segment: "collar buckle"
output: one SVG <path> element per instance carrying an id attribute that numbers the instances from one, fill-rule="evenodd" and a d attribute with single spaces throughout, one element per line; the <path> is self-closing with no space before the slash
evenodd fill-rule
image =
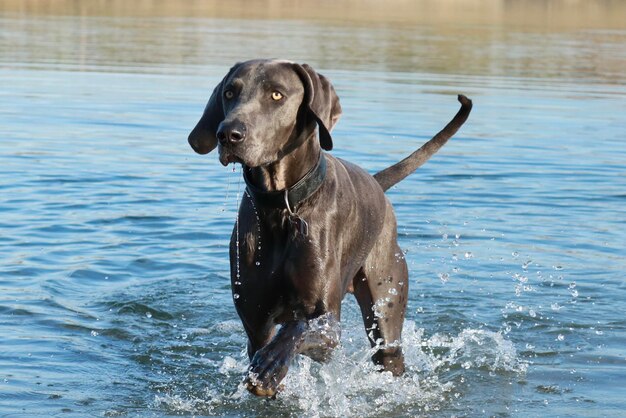
<path id="1" fill-rule="evenodd" d="M 294 231 L 304 236 L 304 237 L 308 236 L 308 223 L 303 219 L 293 212 L 289 204 L 289 198 L 288 189 L 285 189 L 284 196 L 285 204 L 287 209 L 289 213 L 288 219 L 291 227 L 294 228 Z"/>

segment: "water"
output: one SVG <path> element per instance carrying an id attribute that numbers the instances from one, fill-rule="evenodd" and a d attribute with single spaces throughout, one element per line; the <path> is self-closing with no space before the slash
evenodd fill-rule
<path id="1" fill-rule="evenodd" d="M 626 386 L 626 298 L 625 273 L 626 133 L 626 35 L 624 6 L 600 1 L 558 9 L 517 8 L 506 2 L 455 11 L 430 5 L 433 17 L 403 14 L 404 2 L 388 10 L 361 8 L 349 17 L 307 6 L 312 19 L 292 8 L 243 7 L 238 1 L 213 15 L 209 5 L 169 2 L 161 9 L 147 2 L 86 6 L 74 2 L 26 3 L 6 1 L 0 11 L 0 416 L 397 416 L 621 416 L 626 408 L 622 387 Z M 229 283 L 227 244 L 236 216 L 237 199 L 243 192 L 239 169 L 222 168 L 214 155 L 196 156 L 185 142 L 215 84 L 235 61 L 272 55 L 309 63 L 333 80 L 345 113 L 334 131 L 335 155 L 357 162 L 373 173 L 404 157 L 442 127 L 457 110 L 456 93 L 463 93 L 474 99 L 474 112 L 459 134 L 427 164 L 389 192 L 399 219 L 400 242 L 410 267 L 410 297 L 404 334 L 407 374 L 398 380 L 373 371 L 358 309 L 351 296 L 344 303 L 342 346 L 327 366 L 300 357 L 287 377 L 285 392 L 271 403 L 249 396 L 240 385 L 246 366 L 244 333 L 233 307 Z"/>

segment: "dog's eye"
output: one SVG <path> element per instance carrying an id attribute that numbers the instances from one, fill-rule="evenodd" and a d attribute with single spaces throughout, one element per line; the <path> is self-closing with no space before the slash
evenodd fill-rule
<path id="1" fill-rule="evenodd" d="M 280 92 L 276 91 L 274 91 L 271 96 L 274 101 L 278 101 L 282 99 L 283 97 L 283 96 Z"/>
<path id="2" fill-rule="evenodd" d="M 232 90 L 228 90 L 224 92 L 224 97 L 227 99 L 232 99 L 234 96 L 234 92 Z"/>

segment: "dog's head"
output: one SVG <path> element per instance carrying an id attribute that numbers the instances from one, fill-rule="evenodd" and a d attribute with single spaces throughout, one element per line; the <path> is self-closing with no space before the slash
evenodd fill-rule
<path id="1" fill-rule="evenodd" d="M 332 139 L 329 132 L 342 114 L 339 100 L 333 87 L 327 79 L 309 66 L 284 61 L 266 60 L 253 60 L 235 65 L 215 88 L 198 123 L 188 137 L 191 147 L 200 154 L 206 154 L 218 146 L 220 162 L 225 165 L 231 162 L 238 162 L 250 167 L 257 167 L 277 161 L 312 137 L 318 126 L 320 145 L 326 150 L 332 149 Z"/>

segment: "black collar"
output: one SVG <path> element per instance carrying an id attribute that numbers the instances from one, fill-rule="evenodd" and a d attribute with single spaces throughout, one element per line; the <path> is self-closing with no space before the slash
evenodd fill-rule
<path id="1" fill-rule="evenodd" d="M 320 150 L 320 157 L 315 167 L 314 167 L 295 184 L 291 187 L 286 189 L 275 191 L 266 191 L 259 188 L 252 183 L 249 177 L 249 169 L 244 167 L 243 176 L 246 183 L 248 194 L 254 199 L 255 203 L 265 207 L 288 209 L 290 213 L 296 210 L 297 205 L 312 195 L 320 187 L 326 176 L 326 159 L 323 152 Z M 285 205 L 287 199 L 289 206 Z"/>

